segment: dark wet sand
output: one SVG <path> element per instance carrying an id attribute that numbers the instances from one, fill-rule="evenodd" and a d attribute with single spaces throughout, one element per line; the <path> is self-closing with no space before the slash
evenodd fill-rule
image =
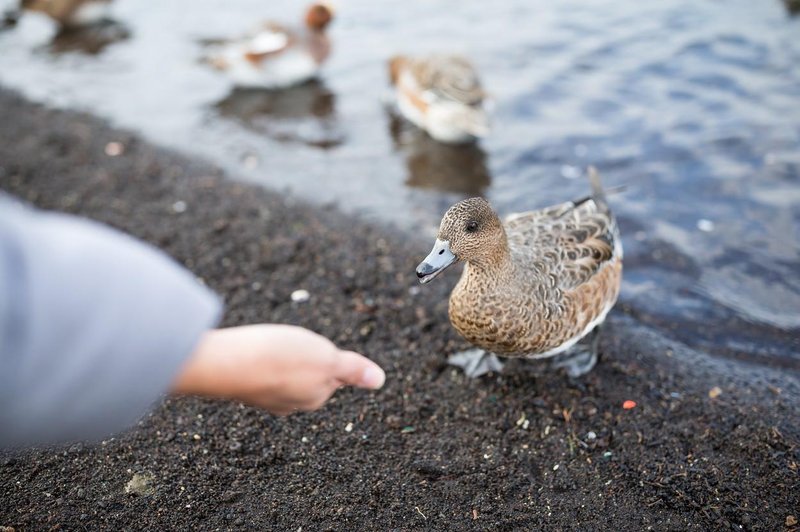
<path id="1" fill-rule="evenodd" d="M 136 529 L 408 530 L 412 529 L 573 530 L 782 530 L 800 515 L 800 387 L 797 374 L 778 368 L 739 365 L 690 350 L 647 329 L 619 309 L 613 311 L 600 345 L 604 358 L 579 388 L 531 363 L 511 362 L 503 375 L 469 381 L 443 363 L 446 355 L 467 346 L 446 322 L 446 297 L 457 277 L 454 271 L 425 287 L 418 287 L 412 269 L 430 246 L 429 240 L 385 227 L 369 226 L 332 210 L 310 206 L 225 178 L 218 169 L 155 147 L 86 115 L 51 111 L 0 90 L 0 187 L 41 207 L 80 214 L 117 226 L 166 250 L 226 298 L 226 325 L 271 321 L 305 325 L 375 359 L 388 370 L 387 386 L 377 393 L 344 390 L 322 411 L 280 419 L 238 404 L 192 399 L 169 399 L 130 431 L 99 444 L 0 454 L 0 524 L 21 530 Z M 133 477 L 148 479 L 148 486 L 138 494 L 124 490 Z M 291 303 L 290 293 L 301 287 L 312 293 L 309 303 Z M 109 158 L 103 148 L 111 141 L 124 144 L 124 154 Z M 184 200 L 187 210 L 179 215 L 172 207 Z M 708 391 L 716 385 L 723 392 L 712 400 Z M 628 399 L 638 402 L 630 411 L 621 406 Z"/>

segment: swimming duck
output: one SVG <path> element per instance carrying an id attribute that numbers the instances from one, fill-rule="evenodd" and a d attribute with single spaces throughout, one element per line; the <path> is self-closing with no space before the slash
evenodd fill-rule
<path id="1" fill-rule="evenodd" d="M 254 33 L 237 40 L 223 43 L 218 49 L 210 54 L 209 61 L 215 68 L 226 72 L 238 86 L 273 89 L 286 88 L 306 82 L 317 76 L 321 66 L 330 54 L 330 41 L 325 31 L 333 18 L 333 9 L 325 3 L 315 3 L 309 7 L 304 18 L 304 25 L 300 28 L 291 28 L 275 22 L 266 22 Z"/>
<path id="2" fill-rule="evenodd" d="M 20 0 L 20 11 L 36 11 L 46 14 L 54 20 L 63 28 L 71 28 L 91 25 L 108 19 L 111 0 Z"/>
<path id="3" fill-rule="evenodd" d="M 421 58 L 412 58 L 405 56 L 395 56 L 389 60 L 390 82 L 395 88 L 398 109 L 404 117 L 439 141 L 447 143 L 468 143 L 489 133 L 489 122 L 485 104 L 485 93 L 475 70 L 468 60 L 460 56 L 444 55 L 434 55 Z"/>
<path id="4" fill-rule="evenodd" d="M 577 377 L 591 370 L 597 360 L 597 331 L 617 299 L 621 283 L 623 250 L 616 222 L 608 204 L 597 173 L 590 168 L 591 196 L 538 210 L 510 215 L 502 222 L 484 198 L 467 199 L 452 206 L 443 217 L 433 249 L 416 270 L 419 280 L 426 284 L 458 260 L 466 263 L 460 280 L 452 291 L 449 302 L 449 320 L 459 333 L 478 348 L 451 356 L 448 362 L 463 367 L 469 376 L 475 377 L 490 371 L 499 371 L 503 366 L 494 355 L 539 359 L 555 357 L 554 366 L 565 368 L 570 377 Z M 591 348 L 569 350 L 584 338 L 591 340 Z"/>

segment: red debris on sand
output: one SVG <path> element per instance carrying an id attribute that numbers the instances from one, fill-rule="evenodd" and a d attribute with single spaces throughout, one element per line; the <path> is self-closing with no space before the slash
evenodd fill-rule
<path id="1" fill-rule="evenodd" d="M 629 410 L 634 408 L 638 405 L 635 401 L 629 400 L 625 400 L 627 401 L 624 401 L 622 406 L 624 410 Z"/>

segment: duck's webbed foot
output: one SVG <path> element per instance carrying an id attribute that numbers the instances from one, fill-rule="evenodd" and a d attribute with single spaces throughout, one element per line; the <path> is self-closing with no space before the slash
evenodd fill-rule
<path id="1" fill-rule="evenodd" d="M 586 336 L 589 345 L 578 345 L 562 354 L 555 356 L 551 364 L 553 368 L 558 369 L 563 368 L 569 377 L 573 379 L 584 375 L 593 369 L 596 364 L 598 359 L 599 333 L 599 326 Z"/>
<path id="2" fill-rule="evenodd" d="M 467 376 L 471 378 L 476 378 L 481 376 L 490 372 L 502 372 L 503 365 L 496 355 L 479 348 L 475 348 L 451 355 L 448 359 L 448 364 L 462 368 Z"/>

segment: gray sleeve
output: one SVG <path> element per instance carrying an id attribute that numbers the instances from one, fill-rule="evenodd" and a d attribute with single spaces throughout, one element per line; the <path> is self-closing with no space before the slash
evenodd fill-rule
<path id="1" fill-rule="evenodd" d="M 221 312 L 221 301 L 194 277 L 158 250 L 102 225 L 65 215 L 34 211 L 0 194 L 0 447 L 77 439 L 94 439 L 133 424 L 166 391 L 205 330 L 215 326 Z"/>

